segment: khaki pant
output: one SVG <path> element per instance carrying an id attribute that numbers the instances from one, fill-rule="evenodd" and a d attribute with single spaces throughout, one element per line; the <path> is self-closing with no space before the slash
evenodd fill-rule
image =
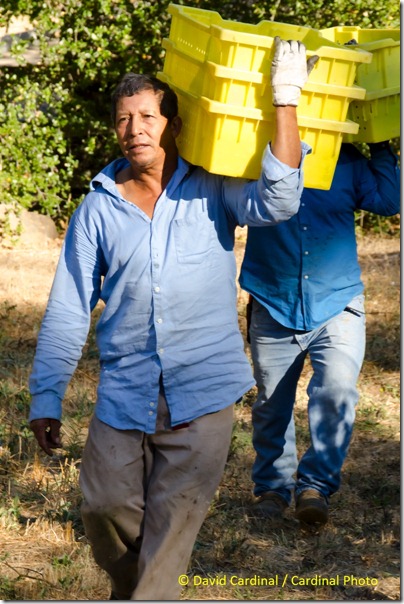
<path id="1" fill-rule="evenodd" d="M 116 430 L 94 417 L 91 423 L 82 463 L 80 483 L 84 498 L 81 511 L 87 536 L 91 544 L 95 561 L 110 575 L 113 593 L 116 599 L 129 600 L 179 600 L 181 589 L 178 580 L 179 575 L 186 573 L 193 546 L 223 473 L 231 437 L 233 414 L 233 405 L 219 412 L 202 416 L 179 430 L 163 429 L 167 422 L 167 407 L 160 400 L 158 423 L 162 429 L 151 435 L 135 430 Z"/>

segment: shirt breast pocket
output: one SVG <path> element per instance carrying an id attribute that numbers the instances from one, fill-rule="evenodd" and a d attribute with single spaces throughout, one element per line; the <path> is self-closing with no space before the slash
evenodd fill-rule
<path id="1" fill-rule="evenodd" d="M 176 219 L 173 224 L 174 238 L 178 262 L 181 264 L 199 264 L 213 259 L 215 255 L 217 240 L 216 231 L 213 222 L 210 221 L 206 213 L 202 213 L 188 218 Z"/>

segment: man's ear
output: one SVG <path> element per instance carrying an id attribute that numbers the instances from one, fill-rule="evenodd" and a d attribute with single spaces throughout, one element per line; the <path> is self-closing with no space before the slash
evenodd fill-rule
<path id="1" fill-rule="evenodd" d="M 171 122 L 170 126 L 172 134 L 174 138 L 177 138 L 181 131 L 182 127 L 182 120 L 179 116 L 175 116 Z"/>

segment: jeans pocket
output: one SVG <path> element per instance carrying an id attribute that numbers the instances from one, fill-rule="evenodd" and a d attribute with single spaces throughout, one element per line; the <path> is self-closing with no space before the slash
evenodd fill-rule
<path id="1" fill-rule="evenodd" d="M 365 321 L 365 299 L 363 294 L 361 294 L 352 299 L 350 303 L 345 307 L 344 311 L 359 318 L 363 318 Z"/>

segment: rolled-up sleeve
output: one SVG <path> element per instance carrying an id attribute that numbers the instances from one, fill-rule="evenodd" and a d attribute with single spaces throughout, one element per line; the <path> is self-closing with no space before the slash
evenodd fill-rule
<path id="1" fill-rule="evenodd" d="M 257 181 L 245 181 L 244 188 L 241 193 L 237 179 L 224 179 L 224 201 L 226 206 L 240 226 L 263 226 L 274 225 L 287 220 L 297 213 L 300 205 L 300 200 L 304 185 L 303 178 L 303 166 L 306 155 L 312 151 L 310 146 L 303 142 L 301 144 L 302 156 L 299 168 L 292 168 L 274 157 L 269 144 L 265 149 L 262 162 L 262 169 L 260 177 Z"/>

